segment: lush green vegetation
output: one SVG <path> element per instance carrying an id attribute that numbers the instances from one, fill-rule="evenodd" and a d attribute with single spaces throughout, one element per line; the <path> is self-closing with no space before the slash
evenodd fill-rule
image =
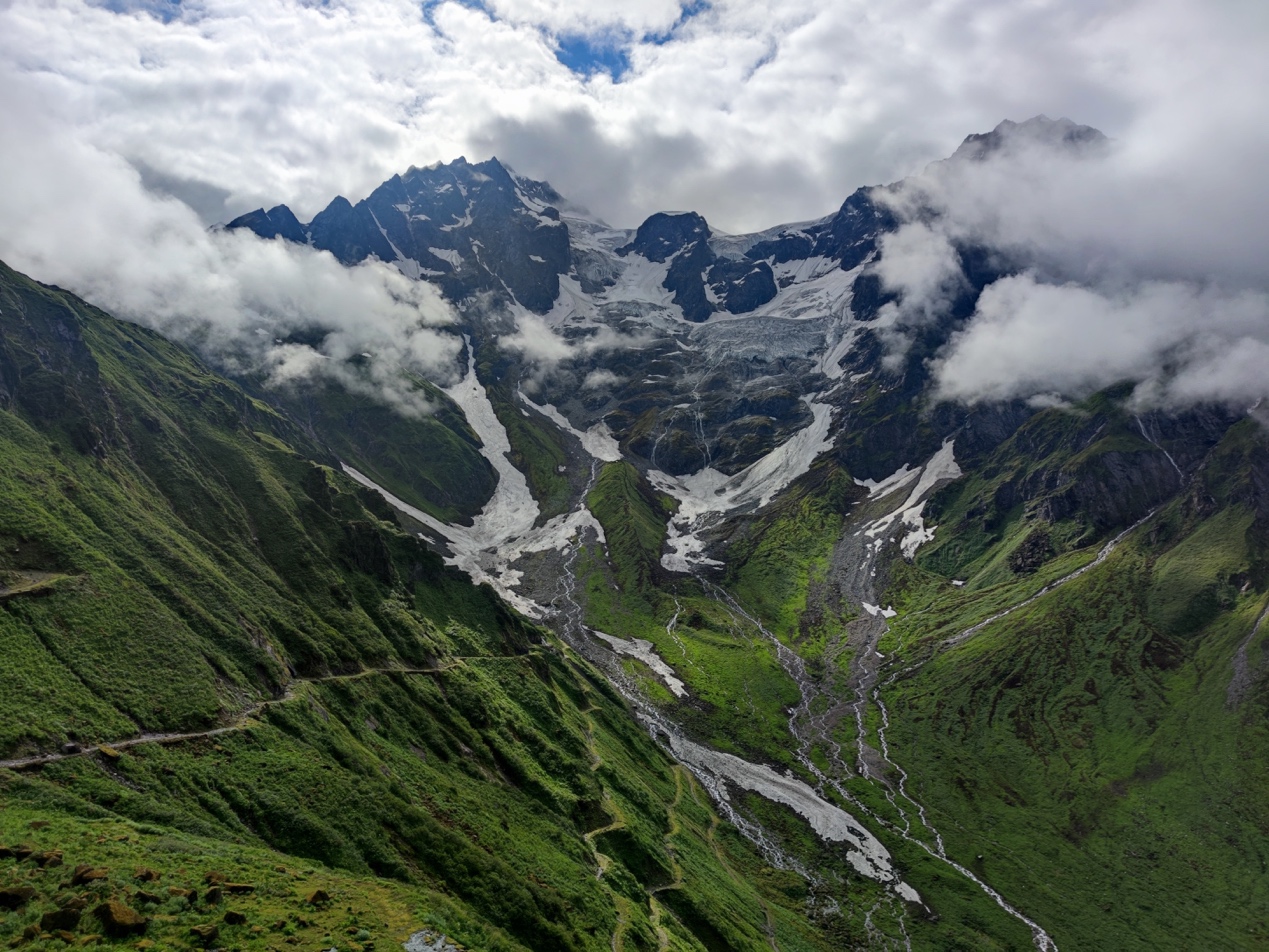
<path id="1" fill-rule="evenodd" d="M 1046 927 L 1063 949 L 1183 948 L 1191 936 L 1212 948 L 1254 948 L 1269 941 L 1269 895 L 1264 874 L 1269 774 L 1267 665 L 1269 625 L 1251 640 L 1269 581 L 1269 519 L 1263 492 L 1269 449 L 1262 427 L 1244 420 L 1194 463 L 1199 473 L 1183 488 L 1174 467 L 1122 405 L 1123 389 L 1096 395 L 1080 407 L 1042 411 L 935 496 L 925 516 L 942 528 L 914 562 L 895 560 L 880 573 L 878 599 L 900 611 L 880 648 L 899 678 L 885 687 L 889 749 L 953 857 Z M 727 677 L 770 649 L 718 601 L 702 601 L 696 583 L 672 580 L 654 569 L 662 516 L 632 473 L 613 472 L 590 501 L 613 538 L 587 589 L 591 620 L 603 630 L 651 640 L 693 691 L 694 703 L 675 702 L 648 677 L 648 693 L 700 737 L 756 760 L 790 764 L 786 701 L 755 709 L 747 703 L 754 679 Z M 823 460 L 768 509 L 730 529 L 722 586 L 802 658 L 828 698 L 844 690 L 842 638 L 853 611 L 824 597 L 834 547 L 867 517 L 868 506 L 850 512 L 859 492 L 833 460 Z M 915 845 L 872 824 L 939 920 L 906 917 L 914 948 L 1028 948 L 1028 931 L 997 908 L 979 888 Z M 742 807 L 792 854 L 831 869 L 832 857 L 797 817 L 759 797 L 747 796 Z M 1107 540 L 1156 507 L 1161 507 L 1102 564 L 948 649 L 942 643 L 1090 564 Z M 902 827 L 893 771 L 885 783 L 849 778 L 854 805 Z M 843 944 L 883 941 L 848 912 L 838 921 Z M 870 704 L 863 717 L 868 743 L 880 748 L 881 710 Z M 730 639 L 749 659 L 740 665 L 707 650 Z M 931 846 L 933 837 L 902 798 L 914 837 Z M 895 927 L 901 916 L 876 910 L 869 920 L 881 934 Z M 854 724 L 846 720 L 835 733 L 838 743 L 853 745 Z M 1238 662 L 1249 672 L 1242 695 L 1231 685 Z M 664 628 L 677 610 L 673 639 Z M 825 768 L 822 748 L 811 754 Z"/>
<path id="2" fill-rule="evenodd" d="M 307 385 L 292 392 L 261 393 L 318 434 L 328 451 L 392 492 L 445 522 L 467 522 L 480 511 L 494 491 L 497 477 L 488 461 L 481 454 L 479 441 L 458 408 L 437 387 L 418 377 L 412 384 L 427 397 L 434 411 L 426 416 L 406 416 L 395 409 L 350 392 L 337 384 Z"/>
<path id="3" fill-rule="evenodd" d="M 530 625 L 396 528 L 390 509 L 327 465 L 332 454 L 288 418 L 207 370 L 186 352 L 143 329 L 111 320 L 68 295 L 0 271 L 0 495 L 0 758 L 54 757 L 0 769 L 0 832 L 5 840 L 64 850 L 66 867 L 99 865 L 108 871 L 83 893 L 116 898 L 149 918 L 155 947 L 201 946 L 191 926 L 219 922 L 222 940 L 240 948 L 271 947 L 286 937 L 346 948 L 393 941 L 429 924 L 473 948 L 634 949 L 766 948 L 771 934 L 787 949 L 827 948 L 827 939 L 802 915 L 799 891 L 715 816 L 703 791 L 652 742 L 606 683 L 541 629 Z M 223 904 L 247 916 L 239 926 L 219 920 L 222 907 L 163 893 L 155 904 L 138 897 L 134 864 L 160 871 L 162 884 L 193 889 L 208 867 L 250 879 L 257 891 Z M 0 920 L 0 936 L 17 938 L 65 896 L 61 872 L 0 856 L 0 884 L 31 882 L 34 896 Z M 326 889 L 333 901 L 310 908 L 300 901 L 309 887 Z M 85 914 L 76 935 L 94 934 L 102 924 Z M 144 741 L 154 731 L 186 735 Z"/>
<path id="4" fill-rule="evenodd" d="M 30 896 L 0 914 L 0 939 L 41 946 L 40 920 L 82 896 L 76 940 L 105 928 L 91 910 L 112 897 L 145 915 L 152 948 L 203 946 L 192 927 L 215 924 L 228 948 L 384 948 L 428 926 L 473 949 L 836 949 L 911 944 L 914 949 L 1029 948 L 1029 930 L 931 852 L 936 827 L 952 856 L 1072 949 L 1253 948 L 1269 943 L 1269 681 L 1269 624 L 1252 634 L 1269 604 L 1269 439 L 1247 419 L 1190 452 L 1187 483 L 1110 390 L 1076 407 L 1039 412 L 930 500 L 925 516 L 941 528 L 914 560 L 878 565 L 876 598 L 898 610 L 880 647 L 885 663 L 879 696 L 861 713 L 865 739 L 903 768 L 928 824 L 898 792 L 897 768 L 820 791 L 866 821 L 926 906 L 905 906 L 787 808 L 733 788 L 731 805 L 812 875 L 774 868 L 718 814 L 693 775 L 664 755 L 597 671 L 399 530 L 391 508 L 338 473 L 339 458 L 446 520 L 473 514 L 492 490 L 492 473 L 468 427 L 437 391 L 434 418 L 385 417 L 345 393 L 253 394 L 215 375 L 183 349 L 6 270 L 0 272 L 0 760 L 0 847 L 0 872 L 0 889 L 30 886 Z M 623 671 L 697 740 L 809 779 L 787 728 L 800 694 L 755 620 L 804 659 L 823 715 L 846 690 L 856 609 L 834 586 L 844 540 L 873 512 L 836 454 L 822 460 L 765 511 L 727 526 L 725 569 L 696 580 L 659 566 L 671 505 L 628 463 L 603 465 L 586 498 L 607 540 L 576 555 L 577 592 L 590 625 L 618 637 L 648 639 L 689 689 L 678 699 L 638 660 L 623 658 Z M 545 518 L 565 510 L 584 484 L 561 437 L 495 385 L 490 395 Z M 842 445 L 869 465 L 887 466 L 899 448 L 934 439 L 933 425 L 906 396 L 876 385 L 864 394 Z M 1153 512 L 1102 564 L 951 645 L 947 642 L 1092 562 L 1106 540 Z M 208 901 L 206 872 L 256 887 Z M 855 722 L 843 714 L 831 734 L 852 764 Z M 827 770 L 833 746 L 822 738 L 810 757 Z M 71 883 L 80 865 L 103 875 Z M 60 848 L 62 867 L 36 859 Z"/>
<path id="5" fill-rule="evenodd" d="M 939 643 L 1067 573 L 1092 556 L 1093 546 L 1055 558 L 1033 574 L 1009 574 L 1000 558 L 1031 529 L 1022 505 L 1002 514 L 989 545 L 960 549 L 955 535 L 895 575 L 892 590 L 901 613 L 884 648 L 920 665 L 887 690 L 892 724 L 889 740 L 951 851 L 1047 927 L 1062 948 L 1178 949 L 1194 936 L 1209 948 L 1253 948 L 1269 939 L 1269 893 L 1263 873 L 1268 773 L 1265 676 L 1242 702 L 1229 696 L 1235 656 L 1266 604 L 1251 580 L 1263 576 L 1263 524 L 1247 504 L 1247 469 L 1264 451 L 1264 437 L 1249 420 L 1230 431 L 1201 467 L 1189 493 L 1158 513 L 1098 568 L 980 631 L 955 649 L 938 650 Z M 966 497 L 983 497 L 981 476 L 946 492 L 953 513 Z M 971 582 L 958 590 L 934 570 L 950 566 Z M 1079 539 L 1079 524 L 1054 526 L 1055 538 Z M 1093 455 L 1086 451 L 1065 466 L 1080 466 Z M 1255 667 L 1261 646 L 1246 644 Z"/>

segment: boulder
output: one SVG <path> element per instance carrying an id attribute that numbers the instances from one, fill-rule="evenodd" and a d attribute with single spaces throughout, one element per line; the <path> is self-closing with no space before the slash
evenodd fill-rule
<path id="1" fill-rule="evenodd" d="M 98 905 L 94 910 L 94 914 L 102 924 L 104 933 L 113 938 L 121 938 L 144 933 L 148 927 L 149 919 L 115 899 L 111 899 Z"/>
<path id="2" fill-rule="evenodd" d="M 247 917 L 241 912 L 234 910 L 227 910 L 223 917 L 223 921 L 229 925 L 244 925 L 247 921 Z"/>
<path id="3" fill-rule="evenodd" d="M 315 906 L 327 904 L 331 901 L 331 897 L 325 890 L 317 889 L 308 895 L 305 901 L 310 904 Z"/>
<path id="4" fill-rule="evenodd" d="M 72 931 L 78 927 L 82 915 L 79 909 L 63 907 L 43 914 L 40 920 L 40 928 L 42 932 Z"/>
<path id="5" fill-rule="evenodd" d="M 91 882 L 108 879 L 109 870 L 106 868 L 96 868 L 86 865 L 79 865 L 75 869 L 71 879 L 71 885 L 76 886 Z"/>
<path id="6" fill-rule="evenodd" d="M 221 886 L 217 885 L 212 885 L 204 892 L 204 902 L 208 905 L 219 905 L 223 898 L 223 891 Z"/>
<path id="7" fill-rule="evenodd" d="M 253 884 L 241 883 L 234 883 L 224 882 L 223 889 L 227 892 L 233 894 L 246 894 L 253 893 L 257 887 Z"/>
<path id="8" fill-rule="evenodd" d="M 190 936 L 208 946 L 218 939 L 219 931 L 218 926 L 211 923 L 192 926 L 190 929 Z"/>
<path id="9" fill-rule="evenodd" d="M 27 903 L 35 894 L 35 888 L 27 886 L 0 887 L 0 908 L 9 909 L 17 909 Z"/>
<path id="10" fill-rule="evenodd" d="M 147 867 L 137 867 L 134 873 L 134 879 L 141 882 L 153 882 L 158 881 L 161 877 L 160 873 Z"/>

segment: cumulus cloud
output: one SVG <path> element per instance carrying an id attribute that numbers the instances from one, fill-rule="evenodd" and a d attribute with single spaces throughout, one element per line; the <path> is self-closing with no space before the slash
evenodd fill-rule
<path id="1" fill-rule="evenodd" d="M 945 243 L 976 235 L 1016 254 L 1038 286 L 1075 284 L 1101 296 L 1107 320 L 1130 320 L 1126 299 L 1152 299 L 1150 287 L 1183 284 L 1211 327 L 1224 326 L 1216 312 L 1264 289 L 1263 249 L 1269 246 L 1269 126 L 1262 121 L 1269 78 L 1269 7 L 1255 1 L 1147 0 L 1021 4 L 1008 0 L 840 0 L 714 0 L 710 3 L 531 0 L 329 0 L 192 0 L 180 4 L 92 0 L 6 0 L 0 4 L 0 155 L 11 170 L 0 218 L 4 253 L 20 266 L 138 316 L 152 312 L 171 328 L 195 314 L 209 336 L 246 314 L 290 327 L 296 313 L 376 286 L 376 300 L 339 305 L 381 314 L 440 310 L 387 271 L 371 266 L 337 280 L 320 261 L 281 247 L 259 258 L 288 276 L 272 298 L 231 236 L 203 236 L 198 227 L 281 201 L 307 220 L 338 193 L 356 199 L 408 165 L 493 154 L 620 226 L 634 226 L 656 209 L 697 209 L 719 230 L 736 232 L 825 215 L 859 185 L 896 180 L 951 152 L 966 133 L 1043 112 L 1098 126 L 1117 141 L 1110 155 L 1096 163 L 997 160 L 931 174 L 901 196 L 940 209 L 940 216 L 896 237 L 882 265 L 892 286 L 907 289 L 905 321 L 933 314 L 949 280 Z M 1171 398 L 1220 391 L 1199 379 L 1214 357 L 1178 326 L 1167 353 Z M 602 70 L 570 70 L 557 55 L 566 37 L 619 46 L 628 68 L 618 81 Z M 323 363 L 298 350 L 273 355 L 278 379 Z M 447 342 L 428 331 L 398 350 L 445 353 Z M 969 397 L 951 350 L 943 356 L 948 390 Z M 358 333 L 327 346 L 358 354 Z"/>
<path id="2" fill-rule="evenodd" d="M 904 294 L 898 320 L 914 323 L 948 297 L 947 248 L 971 246 L 991 248 L 1019 275 L 988 287 L 967 327 L 955 336 L 932 364 L 942 396 L 960 400 L 1072 397 L 1123 380 L 1138 381 L 1137 400 L 1154 406 L 1217 401 L 1247 406 L 1269 393 L 1269 379 L 1254 359 L 1269 340 L 1269 276 L 1264 269 L 1264 250 L 1269 244 L 1269 187 L 1261 171 L 1269 157 L 1269 138 L 1262 123 L 1263 89 L 1269 88 L 1269 60 L 1262 56 L 1263 28 L 1256 43 L 1232 34 L 1237 25 L 1254 32 L 1256 17 L 1214 17 L 1215 35 L 1229 42 L 1223 60 L 1163 57 L 1179 75 L 1152 74 L 1160 97 L 1119 137 L 1096 148 L 1070 149 L 1022 132 L 985 157 L 937 162 L 896 189 L 877 189 L 874 195 L 911 223 L 884 243 L 880 269 L 887 286 Z M 1168 38 L 1161 24 L 1141 21 L 1147 36 Z M 1144 83 L 1142 75 L 1128 70 L 1125 79 Z"/>
<path id="3" fill-rule="evenodd" d="M 933 362 L 941 397 L 971 402 L 1063 394 L 1080 395 L 1122 380 L 1138 380 L 1137 400 L 1146 405 L 1181 405 L 1210 400 L 1249 404 L 1269 391 L 1264 359 L 1269 352 L 1269 295 L 1250 291 L 1230 293 L 1179 282 L 1146 282 L 1116 294 L 1075 285 L 1046 284 L 1027 274 L 1003 278 L 985 288 L 971 322 L 953 337 L 945 352 Z"/>
<path id="4" fill-rule="evenodd" d="M 637 38 L 649 33 L 662 35 L 678 21 L 682 13 L 680 3 L 675 0 L 642 0 L 638 3 L 631 3 L 626 0 L 517 0 L 489 0 L 488 7 L 495 15 L 512 22 L 540 26 L 566 35 L 606 30 L 632 34 Z"/>
<path id="5" fill-rule="evenodd" d="M 420 3 L 411 0 L 341 0 L 319 4 L 290 0 L 214 0 L 160 5 L 167 17 L 152 16 L 143 4 L 103 4 L 82 0 L 8 0 L 0 10 L 0 58 L 26 73 L 67 122 L 98 147 L 123 156 L 214 221 L 278 200 L 311 217 L 337 192 L 356 198 L 408 165 L 493 153 L 527 174 L 550 179 L 571 198 L 621 226 L 632 226 L 660 208 L 695 208 L 721 230 L 734 232 L 821 216 L 859 185 L 894 180 L 951 151 L 966 133 L 1042 112 L 1066 114 L 1164 152 L 1198 139 L 1214 153 L 1263 134 L 1258 127 L 1203 120 L 1204 107 L 1258 99 L 1257 75 L 1234 75 L 1264 53 L 1266 27 L 1263 3 L 1204 4 L 1196 0 L 1119 0 L 1115 3 L 1016 3 L 1011 0 L 897 0 L 880 6 L 871 0 L 715 0 L 711 3 L 520 0 Z M 603 71 L 574 74 L 554 55 L 568 35 L 621 44 L 630 68 L 618 82 Z"/>
<path id="6" fill-rule="evenodd" d="M 31 107 L 0 100 L 0 125 L 24 146 L 0 151 L 0 222 L 0 256 L 14 267 L 76 291 L 101 307 L 189 343 L 229 370 L 262 373 L 277 384 L 317 375 L 333 378 L 412 414 L 429 408 L 404 374 L 447 374 L 460 344 L 439 328 L 451 320 L 451 311 L 431 286 L 411 281 L 377 261 L 346 269 L 327 253 L 258 238 L 246 232 L 208 231 L 187 204 L 145 190 L 139 173 L 124 161 L 65 133 Z M 10 88 L 22 78 L 6 74 L 2 81 Z"/>
<path id="7" fill-rule="evenodd" d="M 551 372 L 562 364 L 607 351 L 645 346 L 653 339 L 649 333 L 625 334 L 603 324 L 581 335 L 568 338 L 561 335 L 545 320 L 537 315 L 524 311 L 517 315 L 517 329 L 498 338 L 500 346 L 519 353 L 533 369 L 529 382 L 534 388 Z"/>
<path id="8" fill-rule="evenodd" d="M 602 389 L 614 386 L 621 382 L 621 378 L 615 373 L 609 370 L 601 368 L 593 371 L 586 375 L 581 384 L 583 389 Z"/>

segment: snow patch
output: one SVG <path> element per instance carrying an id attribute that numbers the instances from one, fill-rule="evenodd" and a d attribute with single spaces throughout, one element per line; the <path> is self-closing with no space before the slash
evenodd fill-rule
<path id="1" fill-rule="evenodd" d="M 520 391 L 519 398 L 527 405 L 547 417 L 561 429 L 577 438 L 588 453 L 596 459 L 606 462 L 620 461 L 622 457 L 618 442 L 611 434 L 606 423 L 601 421 L 584 431 L 580 431 L 573 427 L 557 408 L 549 404 L 536 404 Z"/>
<path id="2" fill-rule="evenodd" d="M 818 837 L 825 841 L 843 843 L 848 847 L 847 859 L 859 873 L 892 886 L 907 901 L 920 902 L 919 894 L 897 876 L 887 849 L 850 814 L 820 797 L 810 786 L 792 774 L 780 774 L 769 766 L 753 764 L 733 755 L 698 745 L 675 732 L 667 734 L 669 746 L 675 757 L 698 772 L 717 778 L 710 791 L 719 799 L 729 800 L 726 783 L 757 793 L 770 800 L 788 806 L 807 820 Z"/>
<path id="3" fill-rule="evenodd" d="M 897 616 L 897 611 L 890 606 L 883 608 L 864 601 L 862 604 L 863 609 L 871 615 L 875 617 L 879 615 L 884 618 L 889 619 Z"/>
<path id="4" fill-rule="evenodd" d="M 346 464 L 340 463 L 345 473 L 363 485 L 378 492 L 391 505 L 443 537 L 452 554 L 444 561 L 468 573 L 475 584 L 488 583 L 508 602 L 524 614 L 534 618 L 544 617 L 545 609 L 516 592 L 522 574 L 509 566 L 524 554 L 552 549 L 563 552 L 583 529 L 591 529 L 600 541 L 605 541 L 602 527 L 587 508 L 554 517 L 542 526 L 534 527 L 541 511 L 530 493 L 524 475 L 509 461 L 510 442 L 475 371 L 475 355 L 467 338 L 468 370 L 462 381 L 444 391 L 461 409 L 482 443 L 481 452 L 499 475 L 494 494 L 469 527 L 446 524 L 398 498 Z"/>
<path id="5" fill-rule="evenodd" d="M 701 279 L 704 286 L 704 290 L 705 296 L 708 302 L 715 305 L 721 304 L 722 300 L 714 290 L 713 286 L 707 280 L 708 269 L 701 272 Z"/>
<path id="6" fill-rule="evenodd" d="M 705 543 L 698 534 L 716 524 L 725 513 L 740 509 L 756 510 L 765 506 L 794 480 L 807 472 L 816 458 L 834 444 L 829 434 L 832 407 L 816 402 L 813 396 L 804 398 L 813 413 L 812 422 L 765 456 L 731 478 L 710 467 L 684 477 L 675 477 L 657 470 L 648 471 L 648 478 L 656 488 L 671 495 L 681 505 L 669 524 L 667 544 L 671 550 L 662 557 L 661 563 L 667 570 L 687 573 L 696 565 L 722 565 L 715 560 L 702 558 Z"/>
<path id="7" fill-rule="evenodd" d="M 655 653 L 655 647 L 652 642 L 637 638 L 629 640 L 621 639 L 593 629 L 587 629 L 592 635 L 608 644 L 615 652 L 635 658 L 645 664 L 659 676 L 674 695 L 679 698 L 687 696 L 687 691 L 684 682 L 676 676 L 674 669 Z"/>
<path id="8" fill-rule="evenodd" d="M 433 247 L 429 247 L 428 250 L 433 256 L 450 264 L 455 268 L 461 268 L 464 263 L 464 259 L 458 251 L 451 249 L 446 249 Z"/>
<path id="9" fill-rule="evenodd" d="M 886 479 L 879 482 L 855 480 L 858 484 L 868 486 L 871 498 L 886 496 L 911 482 L 919 474 L 919 478 L 904 502 L 897 508 L 867 525 L 863 531 L 870 538 L 876 540 L 878 546 L 892 536 L 893 530 L 902 527 L 908 528 L 899 543 L 903 556 L 910 560 L 920 545 L 933 540 L 936 526 L 925 527 L 923 511 L 929 496 L 939 484 L 958 478 L 963 474 L 954 457 L 954 440 L 949 439 L 944 442 L 938 452 L 920 470 L 912 470 L 906 465 Z"/>

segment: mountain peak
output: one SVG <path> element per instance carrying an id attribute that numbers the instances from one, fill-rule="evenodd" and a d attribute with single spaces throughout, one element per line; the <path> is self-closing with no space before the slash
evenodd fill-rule
<path id="1" fill-rule="evenodd" d="M 1099 130 L 1090 126 L 1078 124 L 1065 117 L 1054 120 L 1042 114 L 1019 123 L 1007 119 L 998 124 L 991 132 L 968 135 L 951 158 L 960 160 L 981 161 L 993 155 L 1024 145 L 1040 146 L 1076 153 L 1081 153 L 1104 146 L 1110 140 Z"/>
<path id="2" fill-rule="evenodd" d="M 638 228 L 632 241 L 616 251 L 621 255 L 634 251 L 654 262 L 663 262 L 685 247 L 695 242 L 709 240 L 712 234 L 706 220 L 696 212 L 658 212 L 646 219 Z"/>

